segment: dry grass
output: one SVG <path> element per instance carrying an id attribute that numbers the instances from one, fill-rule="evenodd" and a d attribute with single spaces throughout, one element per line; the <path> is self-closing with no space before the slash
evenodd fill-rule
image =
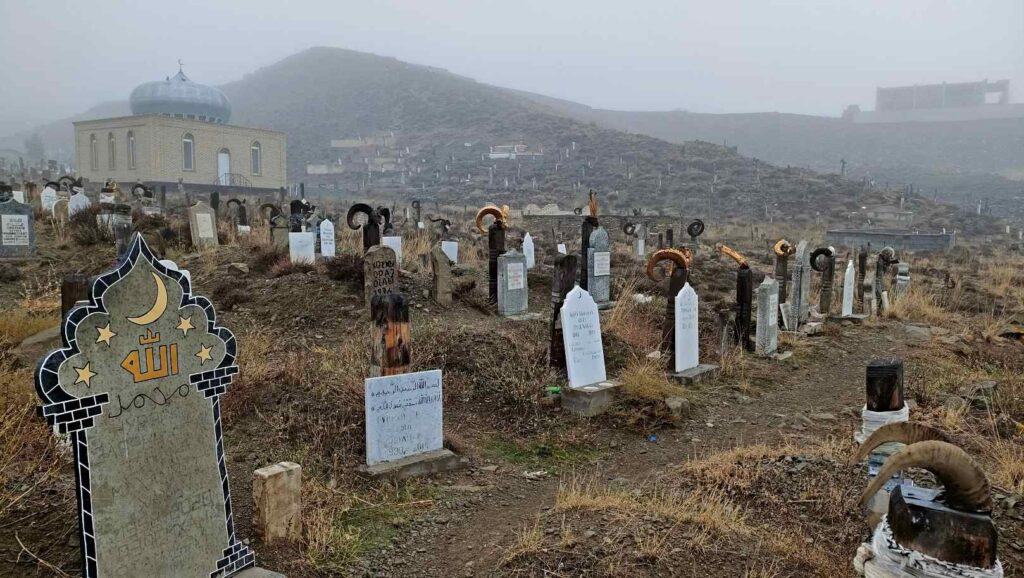
<path id="1" fill-rule="evenodd" d="M 638 281 L 635 277 L 626 281 L 619 290 L 614 307 L 603 322 L 603 330 L 636 349 L 647 352 L 655 350 L 661 343 L 661 334 L 660 325 L 651 322 L 655 317 L 655 311 L 660 309 L 660 314 L 664 315 L 664 298 L 655 297 L 650 304 L 638 303 L 633 296 L 637 294 Z"/>
<path id="2" fill-rule="evenodd" d="M 683 395 L 685 391 L 682 387 L 669 381 L 666 375 L 664 359 L 653 360 L 634 356 L 627 364 L 626 368 L 619 374 L 618 379 L 622 385 L 622 390 L 629 396 L 645 400 L 662 400 L 668 397 Z"/>
<path id="3" fill-rule="evenodd" d="M 27 309 L 16 309 L 3 312 L 0 316 L 0 349 L 4 346 L 11 347 L 18 345 L 26 338 L 56 324 L 57 320 L 53 317 L 33 314 Z"/>
<path id="4" fill-rule="evenodd" d="M 949 321 L 950 312 L 940 305 L 940 301 L 937 295 L 931 292 L 922 284 L 912 284 L 908 291 L 900 295 L 892 302 L 886 316 L 905 321 L 921 322 L 933 325 L 940 325 Z"/>

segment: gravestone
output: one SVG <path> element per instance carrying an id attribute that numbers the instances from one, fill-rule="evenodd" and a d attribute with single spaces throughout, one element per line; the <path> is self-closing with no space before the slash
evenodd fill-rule
<path id="1" fill-rule="evenodd" d="M 698 308 L 699 298 L 691 285 L 687 282 L 674 298 L 674 371 L 678 373 L 699 366 Z"/>
<path id="2" fill-rule="evenodd" d="M 636 256 L 642 258 L 645 256 L 646 250 L 646 245 L 645 247 L 647 232 L 647 227 L 641 223 L 636 229 L 636 237 L 634 240 L 634 251 Z"/>
<path id="3" fill-rule="evenodd" d="M 898 299 L 904 296 L 909 289 L 910 283 L 910 268 L 909 263 L 901 262 L 897 266 L 897 272 L 895 277 L 894 296 L 893 294 L 894 299 Z"/>
<path id="4" fill-rule="evenodd" d="M 561 243 L 557 244 L 557 252 L 564 255 L 567 254 L 567 249 L 565 244 L 564 243 Z"/>
<path id="5" fill-rule="evenodd" d="M 841 314 L 842 317 L 849 317 L 853 315 L 853 305 L 855 293 L 855 286 L 856 282 L 855 277 L 854 262 L 852 259 L 847 262 L 846 270 L 844 274 L 842 303 Z"/>
<path id="6" fill-rule="evenodd" d="M 514 250 L 510 250 L 498 257 L 498 298 L 497 303 L 499 315 L 506 316 L 520 315 L 528 310 L 528 291 L 526 259 L 524 255 Z"/>
<path id="7" fill-rule="evenodd" d="M 226 576 L 253 565 L 254 553 L 235 536 L 220 416 L 220 399 L 238 371 L 236 340 L 230 331 L 217 325 L 216 314 L 209 300 L 192 294 L 185 276 L 160 264 L 139 234 L 118 267 L 93 280 L 90 301 L 76 305 L 63 320 L 63 348 L 50 352 L 36 368 L 36 390 L 42 401 L 41 414 L 59 433 L 68 435 L 74 448 L 81 550 L 84 576 Z"/>
<path id="8" fill-rule="evenodd" d="M 600 383 L 607 379 L 604 360 L 602 339 L 598 309 L 596 303 L 588 293 L 577 285 L 567 294 L 561 307 L 560 314 L 567 371 L 570 387 L 577 388 Z"/>
<path id="9" fill-rule="evenodd" d="M 400 264 L 402 260 L 402 237 L 398 236 L 383 236 L 381 239 L 381 244 L 390 248 L 394 251 L 398 263 Z"/>
<path id="10" fill-rule="evenodd" d="M 441 241 L 440 246 L 441 250 L 446 254 L 453 264 L 458 264 L 458 255 L 459 245 L 457 241 Z"/>
<path id="11" fill-rule="evenodd" d="M 774 278 L 766 277 L 758 287 L 757 294 L 758 310 L 756 328 L 756 354 L 764 356 L 774 355 L 778 347 L 778 312 L 779 306 L 778 302 L 779 294 L 778 282 Z"/>
<path id="12" fill-rule="evenodd" d="M 86 196 L 84 192 L 76 192 L 69 197 L 68 204 L 68 218 L 72 217 L 79 212 L 83 210 L 87 210 L 91 205 L 90 199 Z"/>
<path id="13" fill-rule="evenodd" d="M 390 294 L 398 291 L 397 278 L 397 261 L 395 251 L 386 245 L 374 245 L 367 250 L 364 256 L 364 296 L 366 303 L 370 304 L 373 296 Z"/>
<path id="14" fill-rule="evenodd" d="M 796 253 L 796 260 L 801 274 L 800 293 L 800 323 L 804 323 L 810 317 L 810 303 L 811 279 L 812 269 L 810 265 L 810 251 L 808 250 L 806 241 L 801 241 L 798 245 Z"/>
<path id="15" fill-rule="evenodd" d="M 432 296 L 435 302 L 442 306 L 450 306 L 452 302 L 452 287 L 451 270 L 452 262 L 449 255 L 443 249 L 443 241 L 441 246 L 435 246 L 430 253 L 433 281 Z"/>
<path id="16" fill-rule="evenodd" d="M 288 217 L 282 215 L 278 215 L 271 218 L 271 244 L 274 249 L 281 251 L 286 250 L 289 245 L 290 223 Z"/>
<path id="17" fill-rule="evenodd" d="M 20 258 L 32 255 L 35 251 L 36 247 L 34 231 L 34 219 L 33 208 L 29 205 L 18 202 L 12 199 L 0 202 L 0 258 Z"/>
<path id="18" fill-rule="evenodd" d="M 11 192 L 11 198 L 15 201 L 22 204 L 26 204 L 26 199 L 25 192 L 20 190 L 15 190 Z"/>
<path id="19" fill-rule="evenodd" d="M 309 264 L 311 265 L 315 263 L 315 234 L 311 232 L 289 233 L 289 257 L 292 264 Z"/>
<path id="20" fill-rule="evenodd" d="M 602 227 L 597 227 L 590 233 L 589 246 L 587 253 L 588 264 L 586 272 L 588 277 L 588 290 L 592 297 L 599 307 L 606 306 L 610 300 L 610 257 L 608 232 Z"/>
<path id="21" fill-rule="evenodd" d="M 326 258 L 334 258 L 336 255 L 336 251 L 335 228 L 333 224 L 330 220 L 325 220 L 319 224 L 320 236 L 321 255 Z"/>
<path id="22" fill-rule="evenodd" d="M 804 301 L 809 292 L 809 288 L 804 288 L 805 282 L 809 286 L 810 282 L 809 275 L 810 271 L 807 241 L 801 240 L 798 245 L 794 255 L 790 288 L 790 294 L 788 300 L 789 310 L 786 316 L 787 325 L 786 329 L 790 331 L 796 331 L 803 320 L 802 312 L 809 307 Z"/>
<path id="23" fill-rule="evenodd" d="M 526 269 L 532 269 L 535 265 L 535 250 L 533 238 L 529 233 L 525 233 L 522 244 L 523 254 L 526 260 Z"/>
<path id="24" fill-rule="evenodd" d="M 58 199 L 57 191 L 50 187 L 45 187 L 41 193 L 40 198 L 41 206 L 44 212 L 52 214 L 54 209 L 54 206 Z"/>
<path id="25" fill-rule="evenodd" d="M 219 243 L 217 235 L 216 214 L 214 210 L 209 206 L 201 202 L 198 202 L 188 208 L 191 235 L 193 244 L 197 249 L 201 249 L 217 247 Z"/>

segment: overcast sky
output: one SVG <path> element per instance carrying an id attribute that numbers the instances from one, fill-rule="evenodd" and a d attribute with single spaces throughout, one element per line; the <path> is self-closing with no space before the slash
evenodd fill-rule
<path id="1" fill-rule="evenodd" d="M 311 46 L 326 45 L 365 51 L 444 68 L 485 82 L 542 93 L 605 109 L 684 109 L 703 112 L 777 111 L 837 115 L 847 103 L 873 109 L 874 87 L 931 82 L 1010 78 L 1014 101 L 1024 101 L 1024 0 L 619 0 L 403 0 L 284 0 L 0 0 L 0 135 L 74 114 L 104 100 L 125 99 L 134 85 L 175 73 L 179 57 L 192 80 L 218 85 Z"/>

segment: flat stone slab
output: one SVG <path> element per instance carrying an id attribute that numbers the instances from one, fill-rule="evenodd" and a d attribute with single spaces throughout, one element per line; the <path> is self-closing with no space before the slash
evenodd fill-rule
<path id="1" fill-rule="evenodd" d="M 393 461 L 379 463 L 372 466 L 362 466 L 360 471 L 376 479 L 385 478 L 395 480 L 401 480 L 414 477 L 454 471 L 463 467 L 464 463 L 460 457 L 447 449 L 442 449 L 423 453 Z"/>
<path id="2" fill-rule="evenodd" d="M 568 387 L 562 389 L 561 401 L 562 407 L 581 417 L 593 417 L 603 413 L 614 403 L 614 393 L 619 384 L 609 381 L 604 381 L 598 383 L 576 388 Z"/>
<path id="3" fill-rule="evenodd" d="M 824 324 L 821 322 L 809 322 L 804 324 L 800 326 L 800 331 L 806 335 L 817 335 L 823 333 Z"/>
<path id="4" fill-rule="evenodd" d="M 235 578 L 286 578 L 285 574 L 282 574 L 257 567 L 251 567 L 232 575 Z"/>
<path id="5" fill-rule="evenodd" d="M 716 379 L 720 373 L 720 367 L 713 364 L 701 364 L 695 367 L 680 372 L 670 374 L 673 379 L 681 382 L 687 385 L 692 385 Z"/>
<path id="6" fill-rule="evenodd" d="M 617 302 L 613 301 L 607 301 L 609 302 L 599 303 L 597 305 L 599 311 L 604 311 L 613 309 L 616 305 Z"/>
<path id="7" fill-rule="evenodd" d="M 770 356 L 772 360 L 779 361 L 783 361 L 793 356 L 793 351 L 787 351 L 785 352 L 776 352 Z"/>
<path id="8" fill-rule="evenodd" d="M 868 315 L 864 314 L 854 314 L 847 316 L 833 316 L 829 317 L 829 321 L 842 322 L 846 322 L 856 324 L 862 324 L 864 320 L 868 318 Z"/>
<path id="9" fill-rule="evenodd" d="M 535 312 L 529 312 L 516 315 L 511 315 L 504 318 L 514 321 L 531 321 L 540 319 L 545 318 L 543 314 Z"/>

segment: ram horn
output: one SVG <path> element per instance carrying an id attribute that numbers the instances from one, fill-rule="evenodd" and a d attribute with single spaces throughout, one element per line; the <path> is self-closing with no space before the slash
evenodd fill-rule
<path id="1" fill-rule="evenodd" d="M 659 281 L 662 279 L 655 275 L 655 269 L 658 263 L 666 260 L 670 261 L 676 266 L 688 269 L 692 261 L 692 252 L 687 248 L 678 249 L 672 248 L 666 248 L 655 251 L 649 258 L 647 264 L 646 273 L 649 278 L 655 281 Z"/>
<path id="2" fill-rule="evenodd" d="M 896 256 L 895 250 L 891 247 L 885 247 L 880 251 L 878 259 L 885 261 L 884 262 L 889 265 L 895 264 L 899 262 L 898 258 Z"/>
<path id="3" fill-rule="evenodd" d="M 795 252 L 795 247 L 790 244 L 787 240 L 783 238 L 776 242 L 773 248 L 774 253 L 779 257 L 792 256 Z"/>
<path id="4" fill-rule="evenodd" d="M 991 494 L 989 482 L 980 468 L 969 455 L 957 446 L 943 441 L 930 440 L 915 443 L 905 447 L 888 459 L 862 495 L 859 502 L 862 507 L 879 490 L 885 485 L 896 472 L 912 467 L 924 468 L 933 474 L 943 487 L 941 501 L 949 507 L 962 511 L 980 513 L 990 513 L 992 508 Z"/>
<path id="5" fill-rule="evenodd" d="M 733 249 L 723 244 L 720 243 L 715 245 L 715 249 L 728 256 L 737 262 L 741 268 L 749 268 L 746 258 Z"/>
<path id="6" fill-rule="evenodd" d="M 354 217 L 358 214 L 366 214 L 368 223 L 374 219 L 374 211 L 368 204 L 362 203 L 356 203 L 350 207 L 346 217 L 346 220 L 349 227 L 354 230 L 357 230 L 361 227 L 354 221 Z"/>
<path id="7" fill-rule="evenodd" d="M 381 225 L 382 229 L 387 228 L 392 224 L 392 211 L 389 207 L 379 206 L 376 213 L 378 216 L 378 223 Z"/>
<path id="8" fill-rule="evenodd" d="M 279 207 L 273 204 L 269 203 L 265 203 L 259 207 L 259 212 L 262 217 L 268 222 L 275 217 L 281 215 L 281 211 Z M 269 209 L 269 215 L 265 211 Z"/>
<path id="9" fill-rule="evenodd" d="M 688 235 L 692 238 L 698 237 L 703 233 L 705 229 L 705 225 L 703 221 L 699 219 L 696 219 L 688 225 L 687 230 Z"/>
<path id="10" fill-rule="evenodd" d="M 503 222 L 506 217 L 507 205 L 504 211 L 493 204 L 481 208 L 478 212 L 475 219 L 476 226 L 479 232 L 484 233 L 487 231 L 483 226 L 483 218 L 488 215 L 493 216 L 496 222 Z"/>
<path id="11" fill-rule="evenodd" d="M 627 222 L 623 224 L 623 232 L 628 236 L 634 236 L 636 233 L 637 225 L 635 224 Z"/>
<path id="12" fill-rule="evenodd" d="M 834 249 L 830 247 L 817 248 L 811 253 L 809 261 L 812 268 L 813 269 L 818 272 L 824 272 L 826 268 L 824 265 L 820 269 L 817 263 L 818 263 L 818 257 L 824 255 L 828 257 L 834 256 Z"/>
<path id="13" fill-rule="evenodd" d="M 884 425 L 873 432 L 860 446 L 858 450 L 850 459 L 851 464 L 858 463 L 863 460 L 875 449 L 884 443 L 897 442 L 908 445 L 924 441 L 930 441 L 935 440 L 950 443 L 951 439 L 944 433 L 931 427 L 921 424 L 905 422 L 898 422 Z"/>
<path id="14" fill-rule="evenodd" d="M 591 190 L 589 192 L 588 207 L 590 216 L 596 218 L 598 215 L 598 205 L 597 196 L 595 192 Z"/>

